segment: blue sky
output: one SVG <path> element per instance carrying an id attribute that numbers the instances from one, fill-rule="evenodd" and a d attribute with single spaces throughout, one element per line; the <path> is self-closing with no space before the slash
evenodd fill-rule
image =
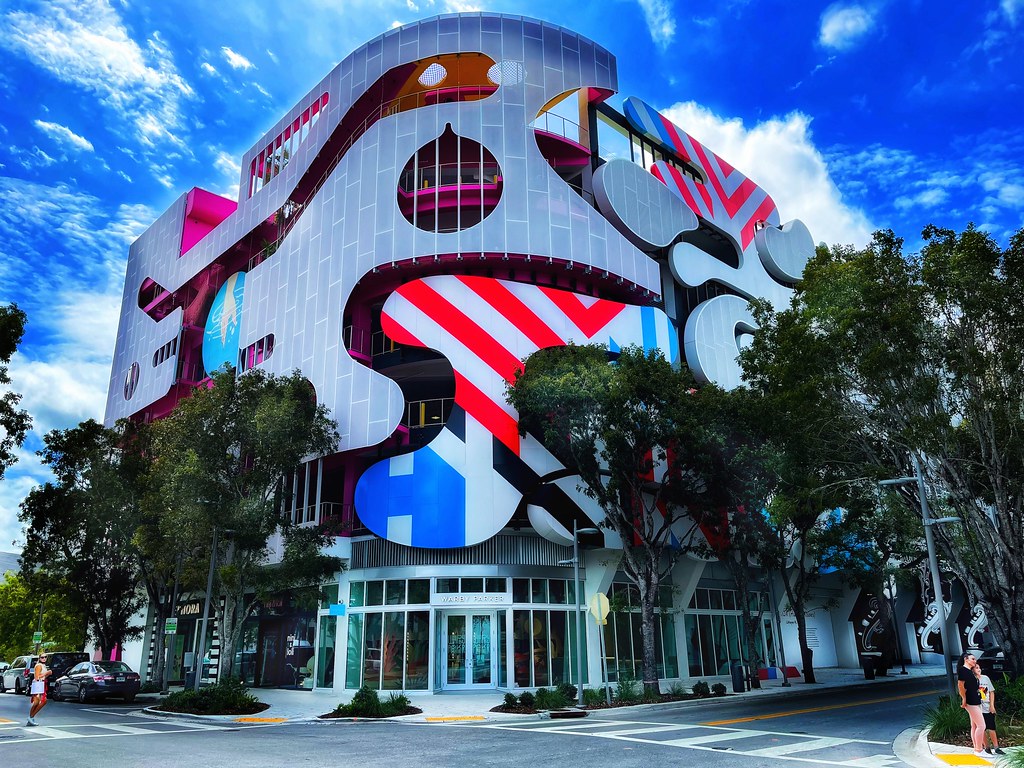
<path id="1" fill-rule="evenodd" d="M 574 29 L 606 47 L 618 58 L 621 94 L 647 100 L 771 192 L 784 219 L 801 218 L 817 241 L 864 244 L 874 228 L 892 227 L 914 251 L 928 222 L 959 229 L 973 221 L 1005 244 L 1024 219 L 1024 0 L 851 0 L 847 2 L 608 0 L 597 2 L 482 0 L 291 0 L 287 3 L 105 0 L 6 0 L 0 9 L 0 303 L 15 301 L 30 315 L 26 340 L 10 366 L 15 385 L 37 425 L 18 462 L 0 485 L 0 551 L 20 537 L 16 507 L 30 487 L 47 476 L 33 455 L 46 431 L 102 416 L 128 245 L 175 198 L 194 186 L 235 197 L 241 156 L 273 122 L 355 47 L 399 24 L 445 12 L 488 11 L 536 17 Z"/>

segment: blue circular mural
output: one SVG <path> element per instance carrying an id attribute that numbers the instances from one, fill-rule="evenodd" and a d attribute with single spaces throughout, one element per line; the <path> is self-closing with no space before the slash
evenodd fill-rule
<path id="1" fill-rule="evenodd" d="M 240 327 L 244 294 L 245 272 L 239 272 L 230 276 L 215 296 L 205 325 L 202 354 L 203 364 L 207 374 L 211 375 L 226 364 L 238 366 Z"/>

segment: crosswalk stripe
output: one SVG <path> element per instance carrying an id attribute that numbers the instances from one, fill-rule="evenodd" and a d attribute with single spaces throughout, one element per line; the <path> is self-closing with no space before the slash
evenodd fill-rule
<path id="1" fill-rule="evenodd" d="M 724 732 L 720 731 L 709 735 L 663 741 L 657 743 L 675 746 L 687 746 L 705 744 L 714 742 L 738 740 L 758 736 L 766 736 L 775 735 L 770 732 L 748 730 L 742 731 L 734 731 Z"/>
<path id="2" fill-rule="evenodd" d="M 47 737 L 55 739 L 70 738 L 75 738 L 78 734 L 69 733 L 59 730 L 61 729 L 45 726 L 40 726 L 32 727 L 26 726 L 25 728 L 35 736 L 43 737 Z"/>
<path id="3" fill-rule="evenodd" d="M 113 724 L 95 725 L 91 727 L 97 727 L 116 732 L 128 734 L 149 734 L 167 732 L 142 727 L 134 726 Z"/>
<path id="4" fill-rule="evenodd" d="M 691 730 L 695 730 L 694 726 L 684 725 L 664 725 L 660 726 L 650 726 L 638 728 L 622 729 L 617 729 L 599 733 L 592 734 L 598 736 L 623 736 L 650 733 Z"/>
<path id="5" fill-rule="evenodd" d="M 851 739 L 832 737 L 817 737 L 807 741 L 753 750 L 744 750 L 743 754 L 753 756 L 778 756 L 821 749 L 839 745 L 853 743 Z"/>

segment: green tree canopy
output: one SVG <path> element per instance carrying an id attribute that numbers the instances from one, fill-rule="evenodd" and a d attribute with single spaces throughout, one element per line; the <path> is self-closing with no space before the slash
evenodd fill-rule
<path id="1" fill-rule="evenodd" d="M 170 416 L 153 425 L 157 457 L 155 470 L 169 528 L 187 531 L 208 543 L 218 531 L 217 571 L 223 599 L 215 604 L 221 643 L 221 675 L 232 674 L 235 652 L 253 605 L 246 595 L 262 596 L 276 589 L 313 584 L 342 567 L 339 559 L 321 554 L 329 539 L 317 529 L 294 527 L 281 512 L 285 492 L 282 477 L 297 468 L 304 459 L 333 452 L 337 448 L 338 434 L 324 407 L 316 404 L 314 390 L 298 371 L 288 376 L 273 376 L 257 368 L 237 377 L 230 369 L 215 373 L 210 388 L 197 388 L 192 396 L 180 402 Z M 269 537 L 283 530 L 285 554 L 282 564 L 267 568 Z"/>
<path id="2" fill-rule="evenodd" d="M 14 304 L 0 306 L 0 480 L 2 480 L 6 469 L 13 464 L 16 459 L 14 451 L 23 444 L 27 432 L 31 425 L 31 419 L 27 413 L 17 407 L 21 400 L 21 395 L 6 388 L 11 382 L 8 371 L 8 365 L 23 336 L 26 319 L 25 313 Z"/>
<path id="3" fill-rule="evenodd" d="M 1024 576 L 1024 487 L 1024 374 L 1020 343 L 1024 330 L 1024 230 L 1015 234 L 1004 250 L 989 236 L 970 226 L 961 233 L 929 226 L 924 233 L 925 245 L 920 254 L 904 255 L 902 240 L 889 231 L 877 232 L 869 247 L 820 249 L 805 271 L 791 308 L 778 314 L 761 304 L 755 313 L 761 330 L 742 358 L 750 385 L 786 406 L 791 448 L 807 450 L 817 476 L 802 486 L 817 493 L 862 477 L 866 482 L 913 473 L 911 455 L 921 456 L 936 507 L 960 518 L 960 525 L 935 527 L 949 563 L 974 598 L 983 605 L 1008 658 L 1018 671 L 1024 669 L 1024 594 L 1017 588 Z M 920 514 L 915 488 L 898 490 L 910 511 Z M 833 502 L 820 498 L 813 506 L 828 507 Z"/>
<path id="4" fill-rule="evenodd" d="M 54 480 L 32 490 L 21 504 L 20 520 L 27 525 L 26 545 L 22 555 L 23 574 L 57 580 L 65 586 L 67 599 L 85 616 L 90 634 L 107 659 L 113 648 L 140 634 L 143 628 L 131 622 L 145 601 L 137 589 L 139 575 L 138 560 L 132 544 L 136 521 L 136 495 L 132 477 L 132 455 L 124 450 L 124 431 L 107 429 L 91 419 L 72 429 L 51 431 L 44 437 L 45 447 L 39 454 L 54 474 Z"/>
<path id="5" fill-rule="evenodd" d="M 614 531 L 623 542 L 622 569 L 637 587 L 641 604 L 644 685 L 651 689 L 657 686 L 653 627 L 659 587 L 683 552 L 697 548 L 702 538 L 696 530 L 701 524 L 719 526 L 726 511 L 744 504 L 746 488 L 741 458 L 746 439 L 735 431 L 736 415 L 733 398 L 714 385 L 698 389 L 688 370 L 675 368 L 656 351 L 648 353 L 634 346 L 621 351 L 610 365 L 608 351 L 599 345 L 571 346 L 542 349 L 530 356 L 508 392 L 508 401 L 518 410 L 520 431 L 536 436 L 569 470 L 578 474 L 583 492 L 598 503 L 606 516 L 601 525 Z"/>

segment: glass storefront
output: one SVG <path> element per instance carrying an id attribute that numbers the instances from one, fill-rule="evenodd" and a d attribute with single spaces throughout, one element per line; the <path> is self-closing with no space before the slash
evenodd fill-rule
<path id="1" fill-rule="evenodd" d="M 642 679 L 643 660 L 642 629 L 639 595 L 634 584 L 617 583 L 612 585 L 611 598 L 614 609 L 609 615 L 607 623 L 603 628 L 609 680 L 613 682 L 618 680 L 620 674 L 627 674 L 635 679 Z M 663 586 L 660 591 L 655 621 L 655 659 L 658 678 L 664 679 L 679 678 L 679 668 L 675 634 L 675 621 L 673 615 L 667 612 L 672 606 L 672 587 Z"/>
<path id="2" fill-rule="evenodd" d="M 345 686 L 352 690 L 364 685 L 383 690 L 465 689 L 551 686 L 576 680 L 575 619 L 571 605 L 574 598 L 573 582 L 564 579 L 484 577 L 442 577 L 433 579 L 408 579 L 352 581 L 348 586 L 348 612 L 345 657 Z M 334 639 L 321 624 L 321 637 Z M 429 676 L 433 652 L 433 681 Z"/>
<path id="3" fill-rule="evenodd" d="M 697 588 L 684 614 L 684 628 L 690 677 L 705 677 L 729 675 L 732 661 L 753 662 L 754 666 L 776 665 L 774 634 L 768 607 L 767 594 L 759 592 L 751 592 L 751 620 L 758 621 L 755 638 L 756 659 L 751 660 L 743 638 L 743 613 L 735 590 Z M 757 619 L 757 610 L 763 611 L 761 619 Z"/>

